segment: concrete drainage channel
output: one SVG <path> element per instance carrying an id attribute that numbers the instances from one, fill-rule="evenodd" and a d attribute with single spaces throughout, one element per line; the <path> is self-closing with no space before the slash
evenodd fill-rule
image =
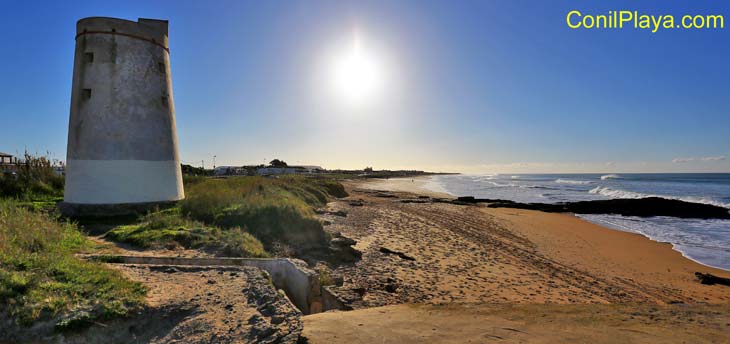
<path id="1" fill-rule="evenodd" d="M 125 264 L 178 266 L 246 266 L 255 267 L 265 271 L 270 275 L 272 282 L 277 289 L 283 290 L 292 303 L 305 315 L 335 309 L 346 309 L 345 305 L 340 301 L 325 288 L 321 288 L 318 272 L 308 268 L 304 262 L 300 260 L 284 258 L 201 258 L 173 257 L 143 256 L 103 255 L 104 256 L 87 255 L 87 259 L 100 261 L 108 263 Z"/>

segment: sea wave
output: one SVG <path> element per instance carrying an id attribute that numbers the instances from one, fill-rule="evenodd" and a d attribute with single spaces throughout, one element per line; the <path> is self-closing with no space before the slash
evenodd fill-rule
<path id="1" fill-rule="evenodd" d="M 514 179 L 520 179 L 520 176 L 514 175 L 513 175 L 509 178 Z"/>
<path id="2" fill-rule="evenodd" d="M 601 180 L 616 179 L 618 179 L 623 178 L 620 175 L 616 174 L 608 174 L 600 177 Z"/>
<path id="3" fill-rule="evenodd" d="M 635 199 L 639 198 L 656 197 L 668 199 L 677 200 L 693 203 L 707 204 L 726 208 L 730 208 L 730 203 L 724 203 L 711 198 L 687 196 L 675 196 L 661 195 L 641 193 L 618 189 L 614 189 L 607 187 L 598 186 L 588 191 L 589 193 L 602 195 L 611 198 Z"/>
<path id="4" fill-rule="evenodd" d="M 587 185 L 592 183 L 591 181 L 569 180 L 571 179 L 557 179 L 556 178 L 555 183 L 567 184 L 580 185 Z"/>
<path id="5" fill-rule="evenodd" d="M 499 187 L 519 187 L 519 185 L 513 183 L 509 183 L 505 184 L 491 181 L 488 181 L 486 182 L 494 186 Z"/>

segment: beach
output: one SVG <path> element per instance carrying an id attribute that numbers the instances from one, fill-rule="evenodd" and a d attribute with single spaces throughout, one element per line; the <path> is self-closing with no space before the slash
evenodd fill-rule
<path id="1" fill-rule="evenodd" d="M 698 307 L 712 306 L 724 310 L 730 302 L 730 287 L 721 285 L 703 285 L 696 279 L 695 272 L 706 273 L 730 279 L 730 272 L 706 266 L 684 257 L 667 243 L 655 242 L 641 235 L 605 228 L 571 215 L 448 203 L 438 199 L 448 196 L 424 187 L 429 182 L 425 177 L 367 181 L 355 181 L 344 183 L 351 196 L 328 204 L 324 217 L 329 224 L 326 229 L 357 241 L 355 248 L 362 253 L 362 259 L 356 263 L 339 265 L 331 273 L 343 282 L 328 288 L 355 312 L 338 312 L 337 319 L 357 318 L 359 313 L 375 307 L 409 304 L 440 306 L 446 305 L 483 308 L 495 305 L 540 305 L 544 307 L 574 306 L 573 314 L 582 314 L 600 322 L 600 317 L 589 317 L 589 310 L 599 304 L 641 305 L 671 313 L 678 304 L 704 314 Z M 324 314 L 305 317 L 305 330 L 315 339 L 320 317 L 332 316 Z M 725 322 L 716 327 L 708 326 L 704 333 L 728 334 Z M 606 306 L 607 315 L 626 311 Z M 694 321 L 689 318 L 678 322 L 691 327 Z M 532 326 L 541 319 L 534 319 L 521 324 Z M 480 317 L 471 314 L 470 320 L 478 322 Z M 408 308 L 394 308 L 408 314 Z M 367 329 L 376 332 L 377 324 Z"/>

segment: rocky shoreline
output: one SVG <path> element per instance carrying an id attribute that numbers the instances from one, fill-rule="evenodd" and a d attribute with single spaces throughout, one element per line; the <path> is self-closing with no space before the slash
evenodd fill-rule
<path id="1" fill-rule="evenodd" d="M 713 205 L 688 202 L 677 200 L 654 197 L 635 199 L 617 199 L 554 203 L 523 203 L 499 199 L 486 199 L 468 196 L 460 197 L 450 202 L 457 204 L 466 204 L 487 203 L 487 207 L 494 208 L 509 208 L 535 210 L 546 212 L 561 213 L 592 214 L 613 214 L 625 216 L 649 217 L 658 216 L 664 216 L 682 218 L 709 219 L 730 219 L 730 211 L 726 208 Z"/>
<path id="2" fill-rule="evenodd" d="M 318 268 L 332 284 L 322 283 L 344 309 L 359 309 L 403 303 L 555 303 L 560 304 L 591 303 L 691 303 L 700 301 L 725 302 L 720 283 L 712 289 L 706 289 L 693 273 L 698 272 L 724 277 L 724 273 L 688 261 L 669 247 L 628 233 L 602 228 L 574 217 L 549 212 L 584 212 L 583 207 L 597 206 L 598 211 L 639 216 L 670 215 L 721 218 L 727 215 L 727 209 L 664 199 L 624 200 L 617 202 L 589 202 L 565 205 L 540 205 L 464 197 L 456 199 L 415 193 L 366 188 L 367 184 L 353 182 L 347 185 L 350 196 L 330 203 L 318 212 L 327 232 L 358 251 L 358 259 Z M 636 257 L 647 264 L 639 271 L 621 268 L 630 264 L 636 269 L 635 260 L 611 248 L 615 245 L 637 247 Z M 591 245 L 609 246 L 598 257 L 595 250 L 584 248 L 590 239 Z M 546 209 L 545 213 L 509 209 Z M 589 236 L 579 241 L 573 232 Z M 637 209 L 643 204 L 648 204 L 647 210 Z M 606 265 L 607 260 L 616 261 L 614 265 Z M 468 206 L 486 202 L 485 206 Z M 566 228 L 572 233 L 563 233 Z"/>

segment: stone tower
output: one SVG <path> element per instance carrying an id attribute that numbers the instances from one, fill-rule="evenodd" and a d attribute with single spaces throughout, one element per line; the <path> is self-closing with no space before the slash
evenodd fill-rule
<path id="1" fill-rule="evenodd" d="M 62 212 L 71 215 L 84 215 L 88 212 L 107 212 L 111 209 L 143 209 L 147 206 L 184 199 L 184 194 L 179 157 L 171 79 L 168 40 L 168 22 L 164 20 L 140 19 L 136 22 L 113 18 L 91 17 L 78 20 L 77 28 L 67 152 L 66 181 Z"/>

